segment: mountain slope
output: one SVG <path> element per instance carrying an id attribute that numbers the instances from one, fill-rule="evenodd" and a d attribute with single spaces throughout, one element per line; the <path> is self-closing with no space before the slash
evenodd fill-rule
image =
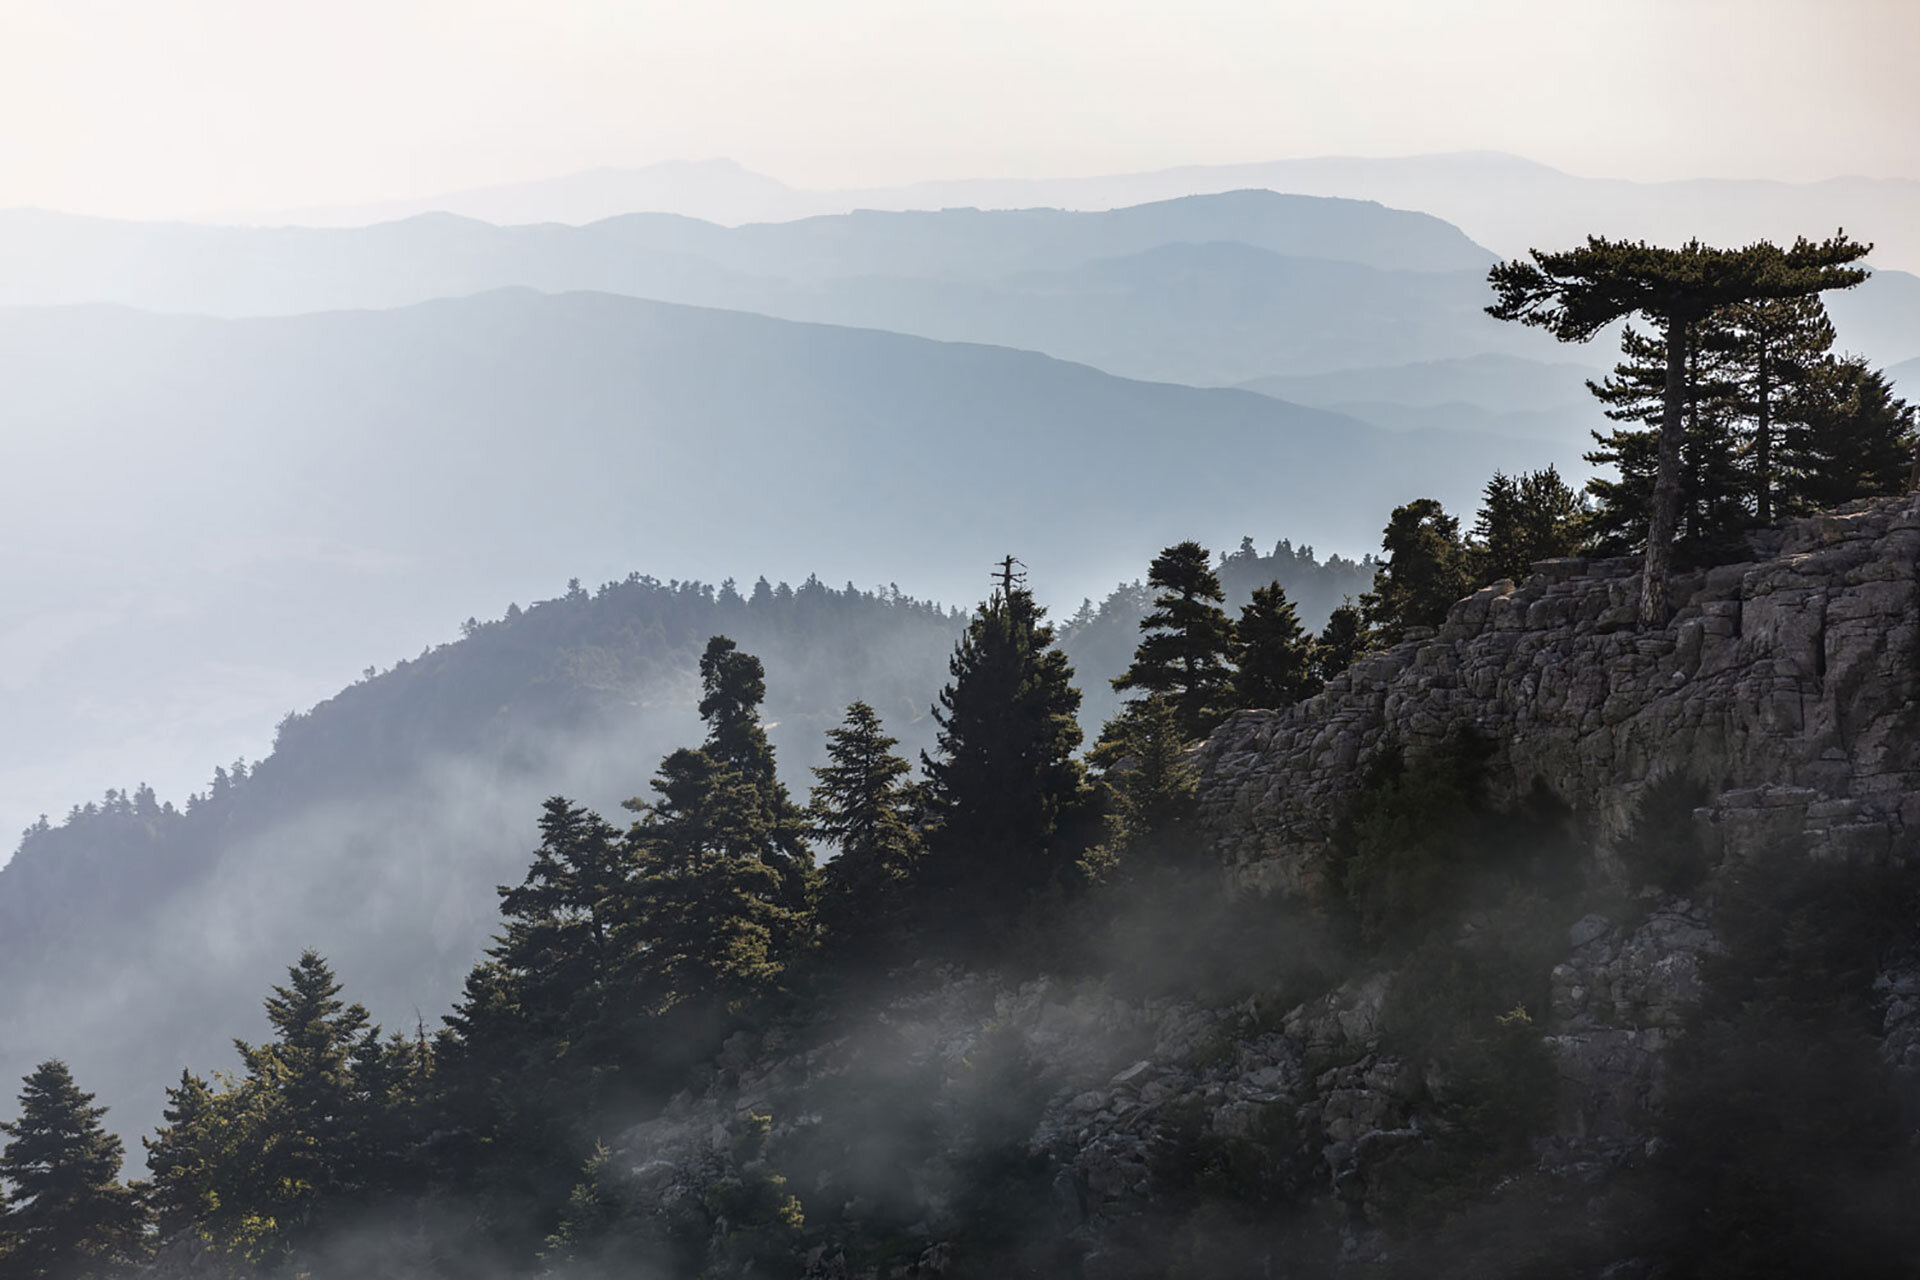
<path id="1" fill-rule="evenodd" d="M 265 751 L 265 726 L 377 664 L 448 637 L 456 620 L 548 593 L 570 577 L 616 581 L 633 569 L 712 582 L 749 569 L 797 582 L 818 567 L 838 581 L 885 582 L 912 566 L 920 590 L 953 603 L 977 598 L 987 566 L 1011 549 L 1028 562 L 1044 599 L 1073 602 L 1135 577 L 1158 548 L 1191 536 L 1224 547 L 1250 531 L 1275 530 L 1353 558 L 1374 547 L 1391 507 L 1426 493 L 1466 510 L 1489 473 L 1555 463 L 1575 475 L 1575 449 L 1453 433 L 1384 437 L 1350 419 L 1243 392 L 1131 382 L 1038 355 L 590 294 L 507 292 L 398 310 L 222 322 L 92 307 L 0 312 L 0 359 L 14 416 L 13 463 L 26 482 L 0 510 L 0 537 L 36 552 L 0 564 L 0 717 L 16 730 L 0 746 L 0 822 L 17 827 L 113 780 L 145 779 L 172 795 L 200 782 L 205 762 Z"/>
<path id="2" fill-rule="evenodd" d="M 1234 242 L 1293 256 L 1325 258 L 1395 270 L 1483 270 L 1493 256 L 1438 219 L 1368 203 L 1248 191 L 1089 213 L 1041 209 L 1008 211 L 860 212 L 730 228 L 668 213 L 636 213 L 583 226 L 495 226 L 441 213 L 353 229 L 211 227 L 191 224 L 114 222 L 27 210 L 0 211 L 0 305 L 112 302 L 203 315 L 287 314 L 346 306 L 390 306 L 511 285 L 557 290 L 596 288 L 727 304 L 726 296 L 690 297 L 686 290 L 740 287 L 739 275 L 800 284 L 869 275 L 987 279 L 1030 270 L 1062 270 L 1171 243 Z"/>
<path id="3" fill-rule="evenodd" d="M 598 171 L 386 205 L 301 211 L 279 219 L 317 226 L 363 225 L 420 212 L 445 211 L 502 221 L 584 223 L 635 210 L 679 212 L 726 222 L 797 218 L 860 209 L 1020 208 L 1107 209 L 1194 194 L 1251 188 L 1378 201 L 1397 208 L 1425 210 L 1506 256 L 1578 242 L 1589 233 L 1676 243 L 1694 236 L 1720 243 L 1825 235 L 1838 227 L 1876 244 L 1879 261 L 1907 271 L 1920 271 L 1920 180 L 1849 176 L 1801 184 L 1757 179 L 1644 182 L 1576 176 L 1508 153 L 1470 151 L 1393 157 L 1326 156 L 1061 179 L 962 179 L 842 191 L 799 191 L 725 161 Z"/>

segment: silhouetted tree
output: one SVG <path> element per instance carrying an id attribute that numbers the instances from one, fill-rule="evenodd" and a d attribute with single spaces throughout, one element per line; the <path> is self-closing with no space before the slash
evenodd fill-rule
<path id="1" fill-rule="evenodd" d="M 1686 432 L 1685 374 L 1694 327 L 1716 310 L 1736 304 L 1803 297 L 1860 283 L 1869 273 L 1853 266 L 1871 248 L 1840 235 L 1818 244 L 1802 238 L 1786 251 L 1764 241 L 1736 250 L 1714 249 L 1694 240 L 1675 250 L 1590 236 L 1585 246 L 1556 254 L 1533 250 L 1529 258 L 1498 263 L 1488 274 L 1498 299 L 1486 309 L 1494 317 L 1546 328 L 1562 341 L 1588 341 L 1611 323 L 1637 312 L 1663 324 L 1666 350 L 1662 422 L 1641 590 L 1640 613 L 1643 625 L 1662 625 L 1666 617 L 1665 587 L 1681 500 L 1681 452 Z"/>
<path id="2" fill-rule="evenodd" d="M 1236 640 L 1234 692 L 1238 706 L 1253 708 L 1275 708 L 1288 706 L 1318 691 L 1321 682 L 1315 669 L 1314 643 L 1281 585 L 1277 582 L 1254 590 L 1251 601 L 1243 607 L 1235 632 Z"/>
<path id="3" fill-rule="evenodd" d="M 1883 372 L 1870 370 L 1862 359 L 1828 359 L 1815 366 L 1790 404 L 1791 423 L 1784 433 L 1781 483 L 1783 503 L 1792 512 L 1828 507 L 1861 498 L 1904 493 L 1915 474 L 1916 408 L 1897 396 Z"/>
<path id="4" fill-rule="evenodd" d="M 93 1280 L 126 1274 L 146 1256 L 146 1211 L 135 1192 L 119 1181 L 123 1150 L 121 1142 L 100 1125 L 107 1108 L 92 1106 L 94 1095 L 80 1091 L 65 1063 L 50 1059 L 25 1077 L 16 1120 L 0 1123 L 7 1138 L 0 1159 L 0 1273 L 23 1280 Z"/>
<path id="5" fill-rule="evenodd" d="M 822 868 L 819 916 L 829 939 L 847 943 L 856 939 L 882 937 L 896 925 L 917 852 L 917 841 L 910 824 L 909 762 L 892 752 L 898 740 L 883 733 L 878 716 L 868 703 L 857 701 L 850 705 L 842 725 L 828 731 L 828 763 L 812 769 L 818 781 L 812 790 L 810 813 L 815 836 L 838 846 L 839 854 Z"/>
<path id="6" fill-rule="evenodd" d="M 1315 677 L 1323 685 L 1342 674 L 1359 658 L 1375 645 L 1376 639 L 1370 631 L 1363 609 L 1349 602 L 1335 609 L 1314 644 L 1313 653 Z"/>
<path id="7" fill-rule="evenodd" d="M 1573 555 L 1580 543 L 1585 510 L 1580 499 L 1563 481 L 1552 466 L 1514 478 L 1497 472 L 1486 486 L 1469 543 L 1475 578 L 1484 584 L 1504 579 L 1522 581 L 1535 561 Z"/>
<path id="8" fill-rule="evenodd" d="M 932 894 L 927 904 L 943 927 L 960 931 L 1004 926 L 1041 888 L 1057 882 L 1077 861 L 1075 812 L 1085 801 L 1084 772 L 1074 753 L 1082 738 L 1076 717 L 1080 702 L 1065 655 L 1053 648 L 1053 629 L 1044 623 L 1044 611 L 1009 569 L 1000 588 L 978 609 L 950 659 L 951 682 L 942 690 L 933 713 L 939 727 L 936 753 L 922 755 L 929 830 L 924 882 Z"/>
<path id="9" fill-rule="evenodd" d="M 1220 603 L 1225 597 L 1206 548 L 1190 540 L 1167 548 L 1151 562 L 1148 584 L 1155 589 L 1154 608 L 1140 623 L 1143 635 L 1129 669 L 1111 682 L 1117 691 L 1141 690 L 1169 697 L 1183 731 L 1190 737 L 1203 737 L 1218 721 L 1231 703 L 1233 626 Z"/>
<path id="10" fill-rule="evenodd" d="M 1461 539 L 1457 519 L 1447 514 L 1437 500 L 1421 499 L 1395 509 L 1383 534 L 1382 548 L 1385 555 L 1375 579 L 1374 589 L 1362 597 L 1361 604 L 1368 627 L 1383 645 L 1398 643 L 1410 628 L 1439 626 L 1450 607 L 1472 589 L 1467 548 Z"/>

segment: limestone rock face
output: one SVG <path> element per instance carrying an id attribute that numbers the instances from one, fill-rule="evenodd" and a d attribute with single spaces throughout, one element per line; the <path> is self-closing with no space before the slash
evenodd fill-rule
<path id="1" fill-rule="evenodd" d="M 1391 743 L 1415 754 L 1468 726 L 1495 744 L 1494 786 L 1512 796 L 1546 778 L 1565 801 L 1598 819 L 1604 833 L 1623 827 L 1650 775 L 1683 770 L 1718 793 L 1707 814 L 1723 853 L 1738 855 L 1763 835 L 1805 831 L 1815 854 L 1849 859 L 1883 857 L 1920 819 L 1920 739 L 1913 705 L 1920 658 L 1916 559 L 1920 557 L 1920 497 L 1861 503 L 1756 538 L 1753 560 L 1680 576 L 1669 594 L 1680 605 L 1666 626 L 1642 629 L 1636 622 L 1637 561 L 1544 561 L 1521 587 L 1499 583 L 1457 603 L 1435 634 L 1365 658 L 1315 697 L 1287 710 L 1239 712 L 1201 749 L 1203 821 L 1239 885 L 1254 892 L 1313 895 L 1322 851 L 1372 761 Z"/>

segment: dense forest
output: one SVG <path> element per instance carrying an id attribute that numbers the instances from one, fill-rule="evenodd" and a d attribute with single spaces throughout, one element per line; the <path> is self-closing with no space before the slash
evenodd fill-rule
<path id="1" fill-rule="evenodd" d="M 87 921 L 208 893 L 229 870 L 205 832 L 261 829 L 317 776 L 344 795 L 417 785 L 417 761 L 455 740 L 487 741 L 491 778 L 534 779 L 552 743 L 587 742 L 603 758 L 588 801 L 556 793 L 529 807 L 538 831 L 498 900 L 493 939 L 438 1022 L 381 1027 L 319 950 L 295 951 L 285 972 L 251 972 L 270 1034 L 172 1080 L 137 1179 L 85 1081 L 58 1058 L 30 1070 L 0 1153 L 0 1256 L 11 1277 L 127 1275 L 165 1246 L 243 1276 L 764 1276 L 884 1273 L 920 1247 L 934 1199 L 958 1229 L 939 1271 L 956 1276 L 1083 1275 L 1086 1260 L 1042 1212 L 1049 1194 L 1024 1138 L 1047 1081 L 983 1041 L 960 1115 L 942 1113 L 908 1080 L 870 1112 L 883 1137 L 841 1122 L 775 1141 L 758 1115 L 720 1137 L 734 1171 L 662 1213 L 607 1145 L 706 1081 L 741 1039 L 809 1044 L 862 1009 L 962 973 L 1100 975 L 1135 995 L 1284 1010 L 1361 973 L 1399 967 L 1385 1028 L 1440 1099 L 1435 1130 L 1366 1209 L 1405 1246 L 1386 1262 L 1341 1258 L 1340 1197 L 1316 1194 L 1303 1140 L 1277 1108 L 1226 1136 L 1169 1110 L 1148 1163 L 1162 1197 L 1111 1276 L 1322 1274 L 1585 1275 L 1630 1254 L 1652 1275 L 1912 1275 L 1911 1197 L 1920 1185 L 1891 1076 L 1871 1051 L 1870 974 L 1904 929 L 1915 886 L 1894 877 L 1865 886 L 1782 851 L 1728 881 L 1711 906 L 1724 939 L 1672 1063 L 1671 1103 L 1654 1151 L 1623 1177 L 1604 1220 L 1564 1221 L 1526 1172 L 1552 1117 L 1554 1084 L 1537 1023 L 1556 936 L 1600 902 L 1648 884 L 1679 891 L 1700 883 L 1680 784 L 1650 793 L 1623 844 L 1626 886 L 1593 876 L 1577 855 L 1592 833 L 1547 787 L 1517 806 L 1491 804 L 1480 773 L 1490 747 L 1463 728 L 1444 753 L 1377 764 L 1342 829 L 1326 892 L 1313 904 L 1227 898 L 1198 831 L 1193 747 L 1234 714 L 1307 702 L 1367 653 L 1432 635 L 1461 596 L 1553 558 L 1638 553 L 1697 565 L 1734 560 L 1783 515 L 1906 490 L 1917 444 L 1915 413 L 1864 363 L 1834 354 L 1817 291 L 1846 281 L 1808 278 L 1780 296 L 1659 296 L 1655 336 L 1629 330 L 1620 367 L 1594 390 L 1615 424 L 1595 445 L 1618 474 L 1575 491 L 1552 469 L 1489 478 L 1471 523 L 1422 498 L 1388 514 L 1377 560 L 1318 562 L 1310 549 L 1169 545 L 1135 584 L 1053 626 L 1013 556 L 964 618 L 897 592 L 625 581 L 514 611 L 285 723 L 270 760 L 232 766 L 177 811 L 142 786 L 28 831 L 0 904 L 32 877 L 78 877 L 98 890 L 74 916 L 3 920 L 8 960 L 84 967 L 105 940 Z M 1507 263 L 1504 316 L 1567 328 L 1605 322 L 1577 291 L 1598 276 L 1658 275 L 1638 258 L 1556 263 L 1538 255 L 1537 279 Z M 661 697 L 683 679 L 697 709 L 646 779 L 605 718 L 622 693 Z M 963 1177 L 936 1195 L 911 1185 L 912 1151 L 958 1143 Z M 419 937 L 389 964 L 447 963 Z M 814 760 L 804 788 L 779 750 Z M 1104 679 L 1098 717 L 1080 671 Z"/>

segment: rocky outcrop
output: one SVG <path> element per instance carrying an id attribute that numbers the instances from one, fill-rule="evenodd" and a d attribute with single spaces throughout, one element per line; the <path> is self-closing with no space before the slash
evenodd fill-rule
<path id="1" fill-rule="evenodd" d="M 1286 710 L 1240 713 L 1214 734 L 1202 751 L 1204 822 L 1239 883 L 1255 892 L 1313 894 L 1322 850 L 1372 761 L 1391 744 L 1414 754 L 1467 727 L 1495 743 L 1494 786 L 1516 795 L 1541 778 L 1608 832 L 1622 828 L 1650 777 L 1683 770 L 1715 793 L 1705 814 L 1724 851 L 1751 847 L 1761 835 L 1805 832 L 1815 853 L 1848 858 L 1883 857 L 1920 824 L 1920 746 L 1913 706 L 1920 653 L 1916 560 L 1920 558 L 1920 497 L 1870 502 L 1797 522 L 1756 539 L 1754 559 L 1683 575 L 1669 593 L 1680 606 L 1665 627 L 1643 628 L 1636 623 L 1637 561 L 1544 561 L 1522 586 L 1503 581 L 1457 603 L 1438 632 L 1364 659 L 1315 697 Z"/>

